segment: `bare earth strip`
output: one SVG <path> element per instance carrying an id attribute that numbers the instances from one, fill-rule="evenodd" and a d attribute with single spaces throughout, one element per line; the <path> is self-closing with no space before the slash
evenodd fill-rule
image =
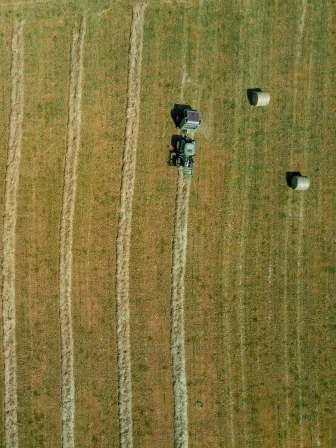
<path id="1" fill-rule="evenodd" d="M 135 179 L 136 157 L 139 124 L 140 106 L 141 68 L 143 43 L 144 19 L 147 3 L 142 3 L 134 6 L 131 30 L 129 57 L 128 88 L 126 123 L 121 187 L 120 210 L 118 227 L 116 257 L 116 290 L 117 312 L 117 347 L 118 369 L 118 385 L 120 448 L 129 448 L 133 447 L 132 420 L 132 396 L 131 373 L 130 332 L 129 305 L 129 273 L 132 208 Z"/>
<path id="2" fill-rule="evenodd" d="M 173 377 L 174 411 L 174 444 L 175 448 L 184 448 L 188 446 L 188 429 L 187 406 L 187 391 L 185 365 L 184 332 L 184 278 L 186 261 L 187 233 L 189 201 L 190 187 L 190 180 L 184 178 L 183 172 L 183 168 L 179 168 L 178 173 L 178 179 L 173 245 L 171 305 L 171 346 Z"/>
<path id="3" fill-rule="evenodd" d="M 24 22 L 18 20 L 13 23 L 12 48 L 11 75 L 11 110 L 9 126 L 8 156 L 5 185 L 5 198 L 3 231 L 2 290 L 3 332 L 4 367 L 4 408 L 5 442 L 6 447 L 18 447 L 17 406 L 17 373 L 16 346 L 15 297 L 15 236 L 17 213 L 17 193 L 19 181 L 23 114 L 23 103 L 24 87 L 23 83 L 24 71 L 24 45 L 23 32 Z"/>
<path id="4" fill-rule="evenodd" d="M 68 121 L 68 134 L 65 167 L 63 197 L 60 232 L 59 288 L 61 336 L 61 352 L 62 396 L 61 401 L 62 423 L 62 447 L 74 447 L 74 424 L 75 402 L 74 367 L 74 353 L 72 327 L 71 298 L 72 256 L 73 234 L 73 225 L 77 183 L 77 166 L 80 141 L 81 107 L 82 77 L 83 47 L 87 17 L 83 16 L 78 30 L 78 24 L 75 25 L 72 38 L 71 54 Z"/>

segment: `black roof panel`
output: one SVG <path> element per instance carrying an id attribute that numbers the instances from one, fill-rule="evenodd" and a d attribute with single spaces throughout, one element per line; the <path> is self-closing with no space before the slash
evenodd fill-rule
<path id="1" fill-rule="evenodd" d="M 187 117 L 188 121 L 197 122 L 201 121 L 200 120 L 200 115 L 198 111 L 188 111 L 187 113 Z"/>

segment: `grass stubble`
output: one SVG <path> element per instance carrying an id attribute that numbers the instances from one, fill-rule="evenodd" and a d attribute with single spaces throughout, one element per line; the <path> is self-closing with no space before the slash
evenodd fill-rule
<path id="1" fill-rule="evenodd" d="M 181 166 L 178 170 L 178 177 L 174 228 L 171 282 L 171 346 L 173 381 L 174 409 L 174 444 L 175 448 L 186 448 L 188 445 L 188 427 L 187 404 L 187 390 L 185 360 L 184 333 L 184 293 L 185 291 L 184 282 L 186 259 L 188 222 L 189 200 L 191 179 L 184 178 L 183 169 Z"/>
<path id="2" fill-rule="evenodd" d="M 118 378 L 118 404 L 119 426 L 120 448 L 133 448 L 131 363 L 130 329 L 129 293 L 130 261 L 130 249 L 132 214 L 132 207 L 135 181 L 136 159 L 140 111 L 141 72 L 145 11 L 148 3 L 139 3 L 134 5 L 130 39 L 128 81 L 127 104 L 125 133 L 120 200 L 120 210 L 116 246 L 116 292 L 117 314 L 117 356 Z"/>
<path id="3" fill-rule="evenodd" d="M 61 328 L 61 404 L 62 426 L 62 444 L 64 448 L 74 447 L 75 443 L 74 436 L 75 403 L 74 362 L 74 348 L 72 326 L 71 297 L 72 259 L 73 231 L 75 204 L 76 199 L 78 154 L 80 147 L 81 105 L 82 83 L 83 50 L 86 27 L 86 16 L 82 15 L 79 26 L 76 22 L 73 30 L 70 61 L 70 75 L 68 117 L 68 133 L 65 163 L 62 210 L 61 216 L 60 235 L 59 283 L 60 324 Z"/>

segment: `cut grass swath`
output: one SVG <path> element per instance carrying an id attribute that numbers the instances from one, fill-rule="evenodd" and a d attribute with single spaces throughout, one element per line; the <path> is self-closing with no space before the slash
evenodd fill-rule
<path id="1" fill-rule="evenodd" d="M 59 287 L 61 338 L 61 386 L 62 444 L 63 448 L 74 447 L 75 390 L 74 377 L 74 354 L 72 324 L 71 300 L 72 255 L 73 233 L 73 227 L 77 182 L 77 169 L 80 140 L 81 108 L 83 48 L 86 25 L 86 16 L 83 15 L 79 24 L 74 25 L 71 50 L 70 67 L 69 103 L 68 108 L 68 133 L 65 166 L 62 209 L 60 231 Z"/>
<path id="2" fill-rule="evenodd" d="M 13 25 L 11 71 L 10 75 L 11 81 L 11 108 L 9 126 L 8 159 L 6 172 L 3 234 L 2 289 L 3 335 L 4 363 L 4 414 L 5 436 L 5 447 L 18 447 L 17 404 L 17 373 L 16 344 L 15 289 L 15 253 L 17 209 L 17 194 L 19 181 L 23 114 L 24 90 L 24 39 L 23 35 L 24 21 L 16 20 Z"/>
<path id="3" fill-rule="evenodd" d="M 174 410 L 174 442 L 175 448 L 184 448 L 188 446 L 188 427 L 187 404 L 187 392 L 185 362 L 184 335 L 184 280 L 186 260 L 187 236 L 190 184 L 190 179 L 185 179 L 183 173 L 183 168 L 179 168 L 178 173 L 178 181 L 176 203 L 175 220 L 173 242 L 173 254 L 171 284 L 171 347 L 173 378 Z"/>
<path id="4" fill-rule="evenodd" d="M 131 30 L 129 56 L 128 89 L 125 135 L 121 187 L 120 210 L 117 238 L 116 261 L 116 291 L 117 313 L 117 344 L 119 424 L 120 448 L 131 448 L 133 444 L 132 423 L 132 396 L 131 373 L 130 332 L 129 301 L 129 273 L 132 208 L 134 190 L 136 161 L 140 108 L 141 69 L 142 58 L 144 19 L 147 3 L 142 3 L 134 6 Z"/>

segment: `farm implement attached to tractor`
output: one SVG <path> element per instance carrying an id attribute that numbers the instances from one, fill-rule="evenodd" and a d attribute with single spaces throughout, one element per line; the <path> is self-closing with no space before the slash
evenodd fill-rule
<path id="1" fill-rule="evenodd" d="M 196 143 L 193 138 L 196 131 L 200 126 L 201 122 L 201 119 L 199 111 L 193 109 L 189 106 L 183 105 L 175 105 L 172 111 L 172 116 L 177 128 L 181 130 L 181 137 L 177 139 L 176 143 L 171 151 L 169 164 L 179 167 L 183 167 L 184 177 L 189 178 L 193 177 L 194 167 L 194 162 L 193 158 L 196 153 Z"/>

